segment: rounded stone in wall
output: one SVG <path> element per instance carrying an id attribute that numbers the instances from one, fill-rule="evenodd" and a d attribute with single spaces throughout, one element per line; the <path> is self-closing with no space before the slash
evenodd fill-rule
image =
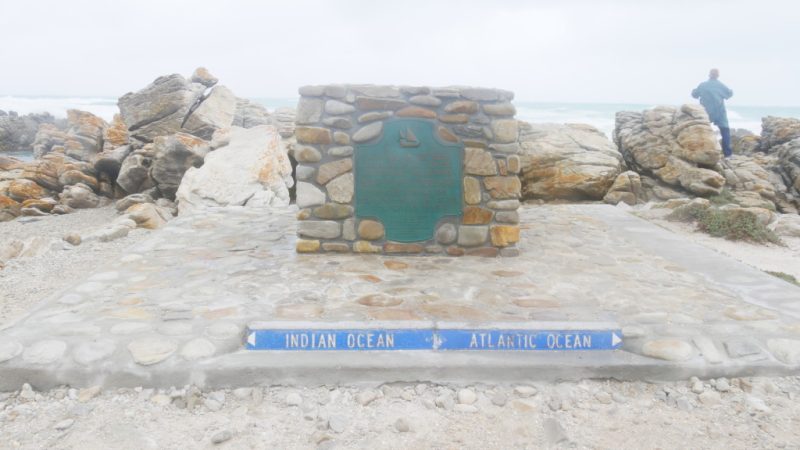
<path id="1" fill-rule="evenodd" d="M 446 245 L 451 244 L 456 241 L 457 235 L 457 230 L 455 225 L 449 223 L 445 223 L 439 227 L 436 231 L 436 241 L 441 244 Z"/>
<path id="2" fill-rule="evenodd" d="M 379 239 L 383 237 L 385 232 L 384 227 L 381 223 L 373 220 L 362 220 L 358 226 L 358 234 L 362 239 L 371 240 L 375 240 Z"/>

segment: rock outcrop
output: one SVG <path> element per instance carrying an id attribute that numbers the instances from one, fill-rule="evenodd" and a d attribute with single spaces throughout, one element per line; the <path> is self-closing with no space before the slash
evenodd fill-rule
<path id="1" fill-rule="evenodd" d="M 234 127 L 227 137 L 228 144 L 206 155 L 204 166 L 197 168 L 189 168 L 184 175 L 177 193 L 178 208 L 182 214 L 195 209 L 210 206 L 244 205 L 249 206 L 289 205 L 289 188 L 294 184 L 291 176 L 292 170 L 286 150 L 282 147 L 277 130 L 271 126 L 259 126 L 248 129 Z"/>
<path id="2" fill-rule="evenodd" d="M 12 111 L 6 112 L 0 109 L 0 153 L 5 152 L 28 152 L 33 150 L 33 144 L 40 125 L 45 124 L 53 124 L 55 121 L 54 117 L 48 113 L 40 114 L 29 114 L 20 116 L 16 112 Z"/>
<path id="3" fill-rule="evenodd" d="M 795 202 L 800 203 L 800 137 L 778 146 L 771 149 L 772 153 L 776 155 L 778 159 L 778 165 L 781 170 L 781 174 L 786 184 L 789 195 L 793 196 Z"/>
<path id="4" fill-rule="evenodd" d="M 184 133 L 177 133 L 173 135 L 157 137 L 152 145 L 154 153 L 149 175 L 163 198 L 174 199 L 184 173 L 190 168 L 202 166 L 205 157 L 209 150 L 208 143 L 200 138 Z"/>
<path id="5" fill-rule="evenodd" d="M 605 195 L 603 199 L 606 203 L 613 204 L 618 204 L 620 201 L 630 205 L 646 202 L 647 198 L 643 187 L 641 178 L 638 173 L 631 171 L 625 171 L 617 176 L 609 190 Z"/>
<path id="6" fill-rule="evenodd" d="M 144 143 L 153 142 L 157 137 L 173 134 L 180 131 L 191 109 L 201 99 L 206 88 L 203 84 L 190 82 L 179 73 L 157 78 L 149 85 L 140 91 L 127 93 L 118 100 L 122 120 L 129 131 L 130 137 Z"/>
<path id="7" fill-rule="evenodd" d="M 684 105 L 679 108 L 667 107 L 663 106 L 641 112 L 617 112 L 614 139 L 628 166 L 641 175 L 649 175 L 670 186 L 684 189 L 692 194 L 703 196 L 719 194 L 724 186 L 725 178 L 714 170 L 721 156 L 721 151 L 705 111 L 698 105 Z"/>
<path id="8" fill-rule="evenodd" d="M 771 153 L 773 148 L 786 143 L 800 137 L 800 119 L 776 117 L 772 116 L 762 117 L 762 129 L 760 150 L 764 152 Z"/>
<path id="9" fill-rule="evenodd" d="M 731 129 L 731 145 L 733 153 L 737 155 L 749 155 L 755 152 L 759 151 L 761 143 L 761 137 L 745 129 Z"/>
<path id="10" fill-rule="evenodd" d="M 103 148 L 103 134 L 107 125 L 104 120 L 88 112 L 76 110 L 67 110 L 67 129 L 64 130 L 53 124 L 44 124 L 38 128 L 33 146 L 34 154 L 38 159 L 51 152 L 60 152 L 80 161 L 91 161 Z"/>
<path id="11" fill-rule="evenodd" d="M 531 124 L 520 121 L 519 130 L 519 140 L 522 151 L 521 157 L 522 169 L 523 197 L 549 200 L 558 199 L 587 200 L 601 200 L 623 169 L 623 159 L 615 147 L 603 133 L 588 125 L 574 124 L 561 125 L 553 124 Z"/>

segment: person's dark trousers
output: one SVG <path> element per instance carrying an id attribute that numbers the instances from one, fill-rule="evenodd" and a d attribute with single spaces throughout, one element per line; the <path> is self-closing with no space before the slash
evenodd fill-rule
<path id="1" fill-rule="evenodd" d="M 723 152 L 725 157 L 729 157 L 732 156 L 730 129 L 727 127 L 720 127 L 721 138 L 722 142 L 721 143 Z"/>

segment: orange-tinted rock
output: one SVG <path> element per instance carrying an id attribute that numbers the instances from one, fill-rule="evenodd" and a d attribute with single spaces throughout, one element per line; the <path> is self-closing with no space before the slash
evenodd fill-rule
<path id="1" fill-rule="evenodd" d="M 23 201 L 21 206 L 24 208 L 32 207 L 44 212 L 50 212 L 57 203 L 54 199 L 29 199 L 24 201 Z"/>
<path id="2" fill-rule="evenodd" d="M 16 180 L 12 180 L 8 187 L 8 197 L 20 202 L 29 199 L 39 199 L 50 196 L 50 192 L 33 181 L 25 179 L 18 179 Z"/>
<path id="3" fill-rule="evenodd" d="M 295 135 L 298 143 L 319 144 L 323 145 L 332 143 L 332 136 L 330 130 L 326 128 L 299 126 L 295 130 Z"/>
<path id="4" fill-rule="evenodd" d="M 521 191 L 521 183 L 518 177 L 514 176 L 497 176 L 495 177 L 488 177 L 484 178 L 484 184 L 487 190 L 494 199 L 506 199 L 519 198 Z"/>
<path id="5" fill-rule="evenodd" d="M 425 108 L 414 106 L 408 106 L 397 111 L 396 114 L 397 117 L 405 117 L 424 118 L 433 119 L 437 117 L 436 112 Z"/>
<path id="6" fill-rule="evenodd" d="M 4 195 L 0 195 L 0 222 L 11 220 L 15 218 L 20 215 L 21 209 L 21 205 L 14 200 Z"/>
<path id="7" fill-rule="evenodd" d="M 402 270 L 407 269 L 409 265 L 406 263 L 399 261 L 391 260 L 389 260 L 384 262 L 384 266 L 389 269 L 392 270 Z"/>
<path id="8" fill-rule="evenodd" d="M 103 146 L 106 151 L 120 146 L 127 145 L 129 141 L 128 129 L 122 120 L 119 114 L 116 113 L 111 123 L 103 132 Z"/>
<path id="9" fill-rule="evenodd" d="M 358 234 L 362 239 L 371 240 L 375 240 L 379 239 L 383 237 L 385 232 L 384 227 L 381 223 L 373 220 L 362 220 L 358 226 Z"/>
<path id="10" fill-rule="evenodd" d="M 353 246 L 353 251 L 357 253 L 380 253 L 383 249 L 379 246 L 374 245 L 367 241 L 356 241 Z"/>
<path id="11" fill-rule="evenodd" d="M 479 247 L 481 248 L 476 248 L 468 250 L 467 253 L 468 256 L 495 257 L 499 255 L 499 249 L 494 247 Z"/>
<path id="12" fill-rule="evenodd" d="M 485 150 L 478 148 L 473 148 L 467 147 L 464 151 L 464 172 L 473 175 L 497 175 L 497 166 L 491 153 Z"/>
<path id="13" fill-rule="evenodd" d="M 472 114 L 478 112 L 478 103 L 473 101 L 455 101 L 445 106 L 444 111 L 448 113 L 463 113 Z"/>
<path id="14" fill-rule="evenodd" d="M 463 180 L 464 194 L 464 199 L 467 204 L 479 204 L 481 201 L 481 192 L 480 181 L 473 177 L 465 176 Z"/>
<path id="15" fill-rule="evenodd" d="M 90 187 L 95 191 L 98 191 L 99 187 L 98 180 L 94 177 L 87 175 L 80 171 L 72 169 L 74 170 L 68 170 L 62 173 L 59 177 L 59 183 L 64 186 L 69 186 L 82 183 Z"/>
<path id="16" fill-rule="evenodd" d="M 474 225 L 487 224 L 491 221 L 494 214 L 492 210 L 487 209 L 476 206 L 468 206 L 464 208 L 463 213 L 462 223 L 466 225 Z"/>
<path id="17" fill-rule="evenodd" d="M 449 142 L 458 142 L 458 138 L 451 132 L 447 129 L 447 128 L 439 126 L 437 130 L 438 136 L 443 140 Z"/>
<path id="18" fill-rule="evenodd" d="M 371 294 L 362 297 L 357 300 L 357 304 L 358 303 L 365 306 L 378 307 L 388 307 L 400 305 L 403 301 L 403 300 L 399 298 L 393 297 L 383 294 Z"/>
<path id="19" fill-rule="evenodd" d="M 384 244 L 384 251 L 387 253 L 421 253 L 424 251 L 424 247 L 419 244 L 413 244 L 392 242 L 388 242 Z"/>
<path id="20" fill-rule="evenodd" d="M 462 256 L 465 254 L 465 250 L 462 248 L 454 246 L 450 246 L 452 247 L 448 247 L 446 251 L 448 255 L 453 256 Z"/>
<path id="21" fill-rule="evenodd" d="M 519 241 L 520 233 L 520 228 L 516 225 L 495 225 L 490 228 L 490 233 L 492 244 L 499 247 L 505 247 Z"/>
<path id="22" fill-rule="evenodd" d="M 439 120 L 444 123 L 455 124 L 463 124 L 469 122 L 469 116 L 466 114 L 445 114 L 440 116 L 439 115 Z"/>
<path id="23" fill-rule="evenodd" d="M 351 171 L 353 166 L 353 158 L 345 158 L 338 160 L 323 164 L 319 167 L 316 179 L 320 185 L 324 185 L 334 178 L 340 175 Z"/>
<path id="24" fill-rule="evenodd" d="M 310 240 L 298 239 L 296 243 L 296 251 L 299 253 L 313 253 L 318 251 L 320 247 L 320 240 Z"/>
<path id="25" fill-rule="evenodd" d="M 327 242 L 322 244 L 323 250 L 327 252 L 346 253 L 350 253 L 350 248 L 348 244 L 342 243 L 335 243 Z"/>

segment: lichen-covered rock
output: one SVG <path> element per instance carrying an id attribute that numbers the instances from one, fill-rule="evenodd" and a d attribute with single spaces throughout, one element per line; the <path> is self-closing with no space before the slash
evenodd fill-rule
<path id="1" fill-rule="evenodd" d="M 60 192 L 64 186 L 80 183 L 84 183 L 96 190 L 100 187 L 96 172 L 92 164 L 74 159 L 60 152 L 51 152 L 31 162 L 24 163 L 22 177 L 33 181 L 45 188 L 53 191 Z"/>
<path id="2" fill-rule="evenodd" d="M 611 187 L 606 194 L 603 199 L 607 203 L 615 205 L 622 202 L 632 205 L 647 201 L 640 176 L 635 171 L 627 171 L 618 175 Z"/>
<path id="3" fill-rule="evenodd" d="M 51 196 L 52 193 L 35 182 L 27 179 L 17 179 L 10 182 L 7 188 L 7 196 L 18 202 L 22 202 L 29 199 L 39 199 Z"/>
<path id="4" fill-rule="evenodd" d="M 588 125 L 574 124 L 563 125 L 551 124 L 532 124 L 520 122 L 520 137 L 523 192 L 523 197 L 549 200 L 556 199 L 602 199 L 622 169 L 622 157 L 615 147 L 602 132 Z"/>
<path id="5" fill-rule="evenodd" d="M 739 155 L 749 155 L 759 150 L 761 142 L 761 137 L 745 129 L 731 129 L 731 145 L 733 153 Z"/>
<path id="6" fill-rule="evenodd" d="M 704 196 L 720 193 L 725 182 L 725 178 L 713 169 L 721 158 L 720 148 L 706 113 L 700 105 L 684 105 L 679 108 L 662 106 L 640 112 L 617 112 L 614 139 L 624 158 L 630 168 L 641 174 L 650 175 L 671 186 L 680 187 L 694 194 Z"/>
<path id="7" fill-rule="evenodd" d="M 5 152 L 27 152 L 32 151 L 37 132 L 40 125 L 45 124 L 53 124 L 55 121 L 54 117 L 48 113 L 20 115 L 13 111 L 6 112 L 0 109 L 0 153 Z"/>
<path id="8" fill-rule="evenodd" d="M 33 145 L 34 154 L 38 159 L 51 152 L 61 152 L 79 161 L 91 161 L 95 155 L 103 149 L 103 134 L 107 125 L 104 120 L 88 112 L 76 110 L 67 110 L 66 131 L 53 124 L 47 123 L 41 125 L 38 130 Z"/>
<path id="9" fill-rule="evenodd" d="M 160 228 L 173 218 L 171 211 L 167 208 L 156 205 L 152 203 L 139 203 L 129 207 L 125 212 L 132 220 L 134 220 L 139 228 L 154 229 Z"/>
<path id="10" fill-rule="evenodd" d="M 4 195 L 0 195 L 0 222 L 12 220 L 20 215 L 21 211 L 21 207 L 20 203 Z"/>
<path id="11" fill-rule="evenodd" d="M 177 133 L 173 135 L 157 137 L 153 144 L 154 154 L 149 174 L 162 196 L 169 199 L 174 199 L 184 173 L 191 167 L 200 167 L 209 149 L 208 143 L 200 138 L 184 133 Z"/>
<path id="12" fill-rule="evenodd" d="M 726 184 L 736 197 L 741 197 L 740 205 L 747 206 L 757 206 L 766 204 L 775 210 L 775 204 L 780 194 L 785 194 L 786 188 L 779 176 L 774 172 L 765 168 L 774 164 L 775 157 L 761 154 L 752 154 L 751 156 L 741 155 L 736 155 L 728 160 L 726 164 L 720 166 L 720 170 L 726 179 Z"/>
<path id="13" fill-rule="evenodd" d="M 119 173 L 125 159 L 131 154 L 132 150 L 131 145 L 124 145 L 106 150 L 105 150 L 94 157 L 93 164 L 95 169 L 99 172 L 108 174 L 113 179 L 115 179 Z"/>
<path id="14" fill-rule="evenodd" d="M 762 118 L 762 124 L 761 143 L 760 150 L 769 153 L 773 152 L 773 147 L 781 145 L 800 137 L 800 119 L 794 118 L 787 118 L 769 116 Z"/>
<path id="15" fill-rule="evenodd" d="M 280 144 L 280 136 L 274 127 L 265 125 L 247 129 L 232 127 L 229 144 L 208 154 L 201 168 L 189 168 L 184 175 L 176 195 L 179 209 L 181 213 L 208 206 L 244 205 L 249 206 L 266 206 L 277 205 L 284 206 L 289 204 L 289 188 L 293 185 L 291 165 L 287 154 Z"/>
<path id="16" fill-rule="evenodd" d="M 129 144 L 129 135 L 127 127 L 119 114 L 115 114 L 111 123 L 104 129 L 103 136 L 103 151 L 109 151 L 121 146 Z"/>
<path id="17" fill-rule="evenodd" d="M 789 194 L 793 196 L 795 202 L 800 201 L 800 138 L 797 138 L 772 149 L 778 160 L 778 164 L 781 170 L 781 173 L 788 189 Z"/>
<path id="18" fill-rule="evenodd" d="M 131 137 L 147 143 L 154 141 L 156 137 L 174 134 L 180 130 L 190 110 L 201 97 L 206 88 L 203 84 L 190 82 L 178 73 L 160 77 L 141 90 L 125 94 L 118 101 L 122 119 L 127 127 Z"/>
<path id="19" fill-rule="evenodd" d="M 190 78 L 191 83 L 198 83 L 203 85 L 207 87 L 212 87 L 218 82 L 218 78 L 214 76 L 204 67 L 197 67 L 193 73 Z"/>

